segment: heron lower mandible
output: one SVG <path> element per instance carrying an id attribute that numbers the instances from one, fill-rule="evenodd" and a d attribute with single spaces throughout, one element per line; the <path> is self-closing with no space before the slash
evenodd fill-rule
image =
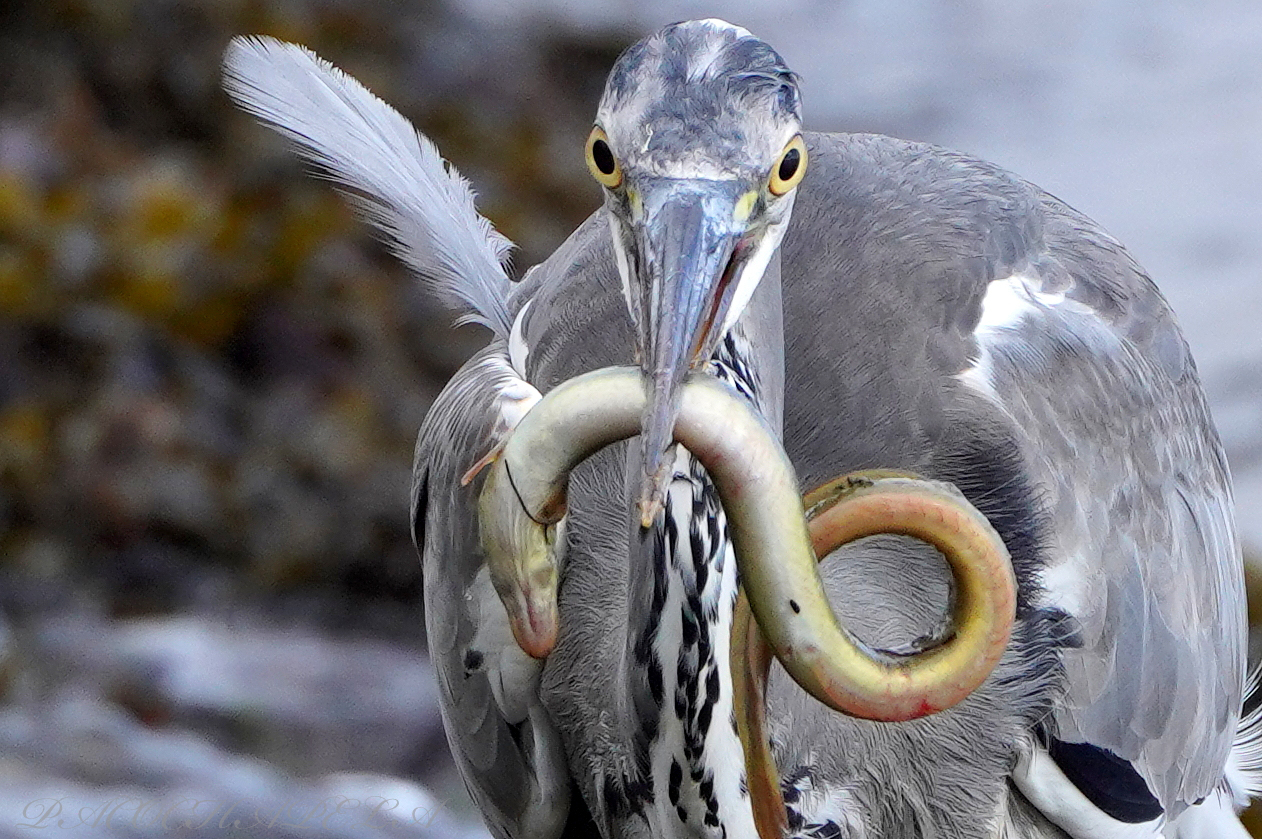
<path id="1" fill-rule="evenodd" d="M 1262 787 L 1262 725 L 1241 711 L 1245 685 L 1245 600 L 1227 467 L 1187 346 L 1163 297 L 1120 245 L 1078 212 L 1006 171 L 962 154 L 882 136 L 803 133 L 797 79 L 772 48 L 738 26 L 707 19 L 671 25 L 629 48 L 612 69 L 585 152 L 605 204 L 550 257 L 513 286 L 500 262 L 509 244 L 475 213 L 468 186 L 403 118 L 307 50 L 267 39 L 237 39 L 225 57 L 229 92 L 347 186 L 406 263 L 494 339 L 455 375 L 427 415 L 418 441 L 412 497 L 414 533 L 423 556 L 428 637 L 453 757 L 490 830 L 500 839 L 729 837 L 1059 839 L 1245 837 L 1235 813 Z M 795 499 L 816 486 L 811 504 L 818 568 Z M 756 620 L 732 626 L 742 579 Z"/>

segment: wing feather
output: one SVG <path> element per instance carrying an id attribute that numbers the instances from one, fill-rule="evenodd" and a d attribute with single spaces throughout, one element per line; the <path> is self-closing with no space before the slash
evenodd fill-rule
<path id="1" fill-rule="evenodd" d="M 1053 519 L 1051 563 L 1043 580 L 1051 601 L 1076 619 L 1078 647 L 1064 650 L 1067 694 L 1055 718 L 1056 735 L 1067 741 L 1091 743 L 1132 763 L 1173 818 L 1219 786 L 1237 726 L 1244 672 L 1243 579 L 1225 459 L 1183 340 L 1160 294 L 1117 245 L 1068 208 L 1047 197 L 1048 249 L 1041 266 L 1059 262 L 1058 279 L 1068 275 L 1076 283 L 1052 293 L 1042 286 L 1038 268 L 990 284 L 1006 297 L 1003 318 L 981 323 L 977 335 L 987 392 L 1000 403 L 1022 431 L 1025 454 L 1050 506 Z"/>
<path id="2" fill-rule="evenodd" d="M 470 793 L 496 837 L 556 836 L 564 825 L 569 806 L 570 777 L 555 727 L 539 702 L 539 685 L 542 663 L 527 657 L 514 642 L 503 607 L 491 585 L 478 541 L 476 503 L 480 480 L 462 486 L 464 476 L 503 440 L 540 395 L 509 366 L 505 343 L 496 341 L 459 370 L 433 404 L 421 428 L 416 451 L 412 494 L 413 530 L 422 554 L 427 632 L 450 749 Z"/>

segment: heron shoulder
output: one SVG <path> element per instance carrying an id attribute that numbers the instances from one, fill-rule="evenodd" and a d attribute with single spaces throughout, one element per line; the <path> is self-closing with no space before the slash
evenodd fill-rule
<path id="1" fill-rule="evenodd" d="M 1115 238 L 1066 203 L 998 166 L 963 153 L 927 144 L 865 134 L 806 134 L 812 163 L 801 190 L 786 248 L 809 252 L 813 263 L 831 264 L 833 282 L 859 284 L 867 296 L 897 298 L 932 321 L 926 324 L 964 337 L 975 331 L 982 317 L 982 304 L 993 283 L 1018 279 L 1036 303 L 1064 302 L 1095 317 L 1173 381 L 1181 381 L 1196 371 L 1172 310 L 1147 274 Z"/>

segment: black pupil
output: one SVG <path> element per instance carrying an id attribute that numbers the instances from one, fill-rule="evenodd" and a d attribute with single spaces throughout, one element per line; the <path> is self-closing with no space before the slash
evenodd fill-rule
<path id="1" fill-rule="evenodd" d="M 795 174 L 799 166 L 801 157 L 800 150 L 796 148 L 792 148 L 781 159 L 778 170 L 778 178 L 783 181 L 789 181 Z"/>
<path id="2" fill-rule="evenodd" d="M 598 171 L 607 176 L 614 173 L 616 165 L 612 152 L 607 143 L 601 139 L 596 139 L 592 145 L 592 157 Z"/>

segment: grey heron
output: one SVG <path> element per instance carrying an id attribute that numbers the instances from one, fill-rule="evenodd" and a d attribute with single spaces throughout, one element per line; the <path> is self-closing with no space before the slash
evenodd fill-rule
<path id="1" fill-rule="evenodd" d="M 1227 467 L 1186 343 L 1157 288 L 1117 241 L 1063 202 L 999 168 L 955 151 L 884 137 L 803 132 L 797 79 L 771 47 L 740 27 L 708 19 L 669 26 L 627 49 L 611 71 L 585 151 L 604 203 L 551 257 L 513 286 L 501 264 L 509 244 L 475 213 L 469 187 L 404 119 L 350 79 L 302 48 L 265 39 L 237 39 L 226 54 L 227 87 L 240 104 L 290 137 L 305 155 L 345 185 L 410 266 L 465 316 L 490 328 L 493 341 L 454 376 L 426 416 L 417 445 L 412 501 L 414 532 L 424 563 L 427 630 L 451 749 L 469 792 L 500 839 L 757 836 L 745 750 L 736 722 L 733 624 L 741 569 L 752 605 L 771 565 L 747 566 L 732 544 L 746 516 L 736 493 L 718 494 L 724 457 L 700 452 L 729 433 L 691 407 L 714 377 L 726 383 L 717 410 L 737 427 L 752 410 L 751 447 L 780 439 L 801 491 L 862 470 L 898 470 L 955 486 L 1001 538 L 1015 584 L 1015 622 L 990 675 L 939 713 L 873 720 L 828 709 L 775 666 L 766 685 L 765 729 L 786 835 L 816 839 L 875 837 L 1244 837 L 1235 812 L 1262 788 L 1261 723 L 1241 710 L 1246 687 L 1244 594 Z M 838 546 L 818 568 L 832 610 L 868 647 L 912 656 L 953 635 L 943 616 L 963 593 L 931 544 L 890 531 Z M 571 415 L 584 407 L 569 383 L 613 365 L 637 365 L 645 383 L 628 410 L 638 438 L 567 465 L 531 507 L 521 486 L 509 487 L 525 511 L 479 507 L 515 442 L 527 423 L 568 392 Z M 752 476 L 744 507 L 773 497 Z M 567 426 L 524 447 L 569 444 Z M 775 649 L 788 669 L 797 650 Z M 790 574 L 775 585 L 811 587 Z"/>

